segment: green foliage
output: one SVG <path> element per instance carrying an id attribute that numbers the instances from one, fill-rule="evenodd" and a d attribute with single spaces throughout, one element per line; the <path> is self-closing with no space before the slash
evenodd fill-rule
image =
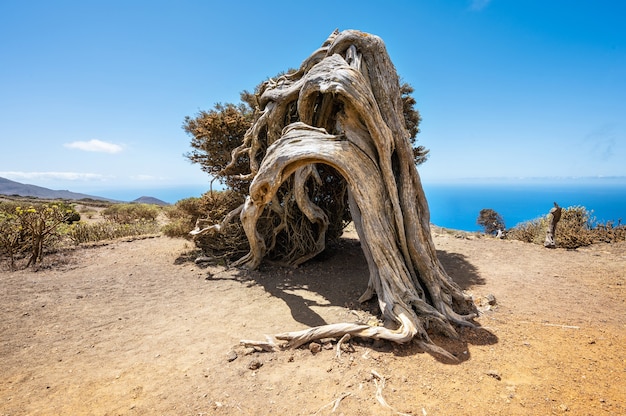
<path id="1" fill-rule="evenodd" d="M 122 224 L 129 224 L 138 221 L 156 221 L 160 211 L 158 206 L 150 204 L 144 204 L 131 203 L 127 204 L 114 204 L 104 209 L 102 212 L 103 217 L 107 220 Z"/>
<path id="2" fill-rule="evenodd" d="M 11 269 L 15 269 L 17 260 L 28 257 L 27 267 L 40 263 L 45 253 L 58 249 L 65 242 L 72 242 L 76 244 L 132 236 L 159 233 L 159 225 L 156 220 L 160 211 L 158 207 L 145 204 L 118 204 L 109 206 L 109 220 L 92 223 L 80 222 L 80 214 L 70 205 L 64 202 L 39 202 L 38 201 L 0 201 L 0 257 L 8 261 Z"/>
<path id="3" fill-rule="evenodd" d="M 62 227 L 70 218 L 76 218 L 77 212 L 70 206 L 62 202 L 54 203 L 40 203 L 23 206 L 16 202 L 1 202 L 0 207 L 0 229 L 2 233 L 0 240 L 0 254 L 9 257 L 11 268 L 14 268 L 16 257 L 21 254 L 29 254 L 29 259 L 26 267 L 37 264 L 43 258 L 45 251 L 51 249 L 60 239 Z"/>
<path id="4" fill-rule="evenodd" d="M 22 237 L 22 228 L 18 216 L 11 213 L 12 210 L 0 210 L 0 255 L 5 255 L 9 257 L 11 270 L 15 268 L 15 257 L 21 250 L 23 244 Z"/>
<path id="5" fill-rule="evenodd" d="M 121 223 L 110 221 L 104 221 L 93 223 L 88 223 L 80 222 L 71 225 L 67 231 L 67 236 L 71 239 L 74 244 L 102 241 L 125 237 L 151 234 L 155 234 L 159 232 L 159 225 L 154 221 L 139 220 L 131 223 Z"/>
<path id="6" fill-rule="evenodd" d="M 429 150 L 420 145 L 416 145 L 416 137 L 419 132 L 419 125 L 421 121 L 421 116 L 418 110 L 415 109 L 416 100 L 412 96 L 414 89 L 409 83 L 402 83 L 400 87 L 401 95 L 403 103 L 403 110 L 406 127 L 409 133 L 409 139 L 413 147 L 413 151 L 414 161 L 417 166 L 427 161 Z"/>
<path id="7" fill-rule="evenodd" d="M 601 223 L 597 222 L 590 212 L 584 206 L 574 206 L 563 209 L 560 220 L 557 224 L 555 236 L 556 247 L 573 249 L 600 242 L 612 243 L 626 240 L 626 226 L 619 223 L 616 226 L 613 222 Z M 549 224 L 549 215 L 520 224 L 507 232 L 507 238 L 537 244 L 543 244 Z"/>
<path id="8" fill-rule="evenodd" d="M 164 211 L 170 221 L 162 229 L 162 231 L 166 236 L 174 238 L 183 238 L 190 239 L 192 238 L 189 233 L 195 226 L 197 220 L 207 214 L 203 214 L 201 198 L 193 198 L 180 199 L 174 206 L 169 207 Z"/>
<path id="9" fill-rule="evenodd" d="M 479 214 L 477 220 L 477 224 L 483 227 L 485 234 L 496 234 L 498 230 L 503 231 L 505 230 L 505 224 L 503 218 L 495 210 L 491 209 L 482 209 Z"/>
<path id="10" fill-rule="evenodd" d="M 191 143 L 193 150 L 185 155 L 192 163 L 198 163 L 204 171 L 232 189 L 245 193 L 249 185 L 249 181 L 240 180 L 239 175 L 246 174 L 249 170 L 249 160 L 247 156 L 241 157 L 226 170 L 230 162 L 232 151 L 243 144 L 245 134 L 252 124 L 254 111 L 247 105 L 242 103 L 238 105 L 230 104 L 216 104 L 213 110 L 200 112 L 195 118 L 186 117 L 182 128 L 192 136 Z"/>
<path id="11" fill-rule="evenodd" d="M 202 227 L 210 226 L 221 222 L 228 213 L 239 206 L 244 202 L 242 195 L 237 192 L 230 190 L 225 191 L 213 191 L 205 193 L 201 198 L 189 198 L 178 201 L 174 206 L 168 208 L 165 212 L 170 222 L 162 228 L 162 232 L 167 236 L 172 237 L 180 237 L 192 240 L 192 236 L 188 233 L 197 226 Z M 215 244 L 214 241 L 209 244 Z"/>

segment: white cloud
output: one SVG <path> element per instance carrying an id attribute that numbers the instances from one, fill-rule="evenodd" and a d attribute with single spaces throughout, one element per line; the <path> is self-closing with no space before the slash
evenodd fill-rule
<path id="1" fill-rule="evenodd" d="M 25 172 L 9 171 L 7 172 L 0 172 L 0 177 L 3 177 L 14 180 L 22 180 L 26 179 L 30 180 L 34 179 L 39 180 L 58 180 L 81 181 L 102 181 L 110 178 L 101 174 L 77 172 Z"/>
<path id="2" fill-rule="evenodd" d="M 97 139 L 93 139 L 88 141 L 77 141 L 69 143 L 63 145 L 68 148 L 81 150 L 85 151 L 110 153 L 113 154 L 121 152 L 123 150 L 122 146 L 112 143 L 102 141 Z"/>

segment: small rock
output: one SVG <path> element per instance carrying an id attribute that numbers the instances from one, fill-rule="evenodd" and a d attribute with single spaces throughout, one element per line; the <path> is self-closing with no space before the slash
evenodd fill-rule
<path id="1" fill-rule="evenodd" d="M 485 298 L 485 299 L 489 305 L 493 306 L 496 305 L 496 299 L 494 295 L 492 294 L 488 294 Z"/>
<path id="2" fill-rule="evenodd" d="M 309 345 L 309 349 L 313 354 L 318 353 L 321 351 L 321 346 L 320 344 L 315 342 L 311 342 Z"/>
<path id="3" fill-rule="evenodd" d="M 231 362 L 237 359 L 238 357 L 237 353 L 233 350 L 232 350 L 227 353 L 226 358 L 228 362 Z"/>
<path id="4" fill-rule="evenodd" d="M 250 362 L 248 365 L 248 369 L 252 370 L 256 370 L 260 368 L 263 364 L 258 360 L 255 359 L 251 361 Z"/>
<path id="5" fill-rule="evenodd" d="M 500 381 L 501 380 L 501 376 L 500 373 L 495 370 L 489 370 L 486 372 L 486 376 L 487 375 L 494 378 L 495 379 Z"/>

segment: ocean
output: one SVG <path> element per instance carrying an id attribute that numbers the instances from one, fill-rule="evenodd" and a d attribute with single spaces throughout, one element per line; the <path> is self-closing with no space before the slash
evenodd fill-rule
<path id="1" fill-rule="evenodd" d="M 501 215 L 508 229 L 513 228 L 515 225 L 547 215 L 555 202 L 564 208 L 575 206 L 583 206 L 591 213 L 591 217 L 600 222 L 613 221 L 615 225 L 621 219 L 622 223 L 626 222 L 626 183 L 591 181 L 569 181 L 560 183 L 523 183 L 473 184 L 469 183 L 457 184 L 423 184 L 431 215 L 431 223 L 442 227 L 468 231 L 477 231 L 483 229 L 475 223 L 482 208 L 491 208 Z"/>
<path id="2" fill-rule="evenodd" d="M 493 209 L 502 216 L 507 228 L 511 228 L 520 223 L 538 218 L 548 214 L 554 202 L 565 208 L 572 206 L 584 206 L 596 220 L 601 222 L 621 220 L 626 223 L 626 180 L 585 180 L 577 181 L 570 180 L 559 182 L 550 182 L 534 181 L 526 183 L 515 182 L 507 183 L 477 183 L 467 182 L 451 184 L 436 184 L 422 183 L 430 209 L 431 223 L 442 227 L 468 231 L 483 230 L 476 223 L 480 210 L 486 208 Z M 104 196 L 122 201 L 130 201 L 144 195 L 155 197 L 172 204 L 179 200 L 190 197 L 198 197 L 208 190 L 208 186 L 185 187 L 135 190 L 119 190 L 107 192 Z"/>

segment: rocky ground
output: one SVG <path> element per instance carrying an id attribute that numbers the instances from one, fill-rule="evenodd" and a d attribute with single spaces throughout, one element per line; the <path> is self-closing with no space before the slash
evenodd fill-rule
<path id="1" fill-rule="evenodd" d="M 449 340 L 434 335 L 433 340 L 460 359 L 454 364 L 422 352 L 417 346 L 352 340 L 337 355 L 336 340 L 279 352 L 259 352 L 239 345 L 241 339 L 264 339 L 264 335 L 329 323 L 352 321 L 377 313 L 376 301 L 361 306 L 356 301 L 366 287 L 368 272 L 357 237 L 351 232 L 334 251 L 297 269 L 264 268 L 249 273 L 215 267 L 202 268 L 190 261 L 193 245 L 183 240 L 162 237 L 118 241 L 83 248 L 47 259 L 53 265 L 36 270 L 0 271 L 0 415 L 200 415 L 213 414 L 236 415 L 394 415 L 527 415 L 531 414 L 606 415 L 626 414 L 626 244 L 598 245 L 576 250 L 549 250 L 539 246 L 435 229 L 433 235 L 439 256 L 451 276 L 476 299 L 482 310 L 477 329 L 460 329 L 461 339 Z"/>

